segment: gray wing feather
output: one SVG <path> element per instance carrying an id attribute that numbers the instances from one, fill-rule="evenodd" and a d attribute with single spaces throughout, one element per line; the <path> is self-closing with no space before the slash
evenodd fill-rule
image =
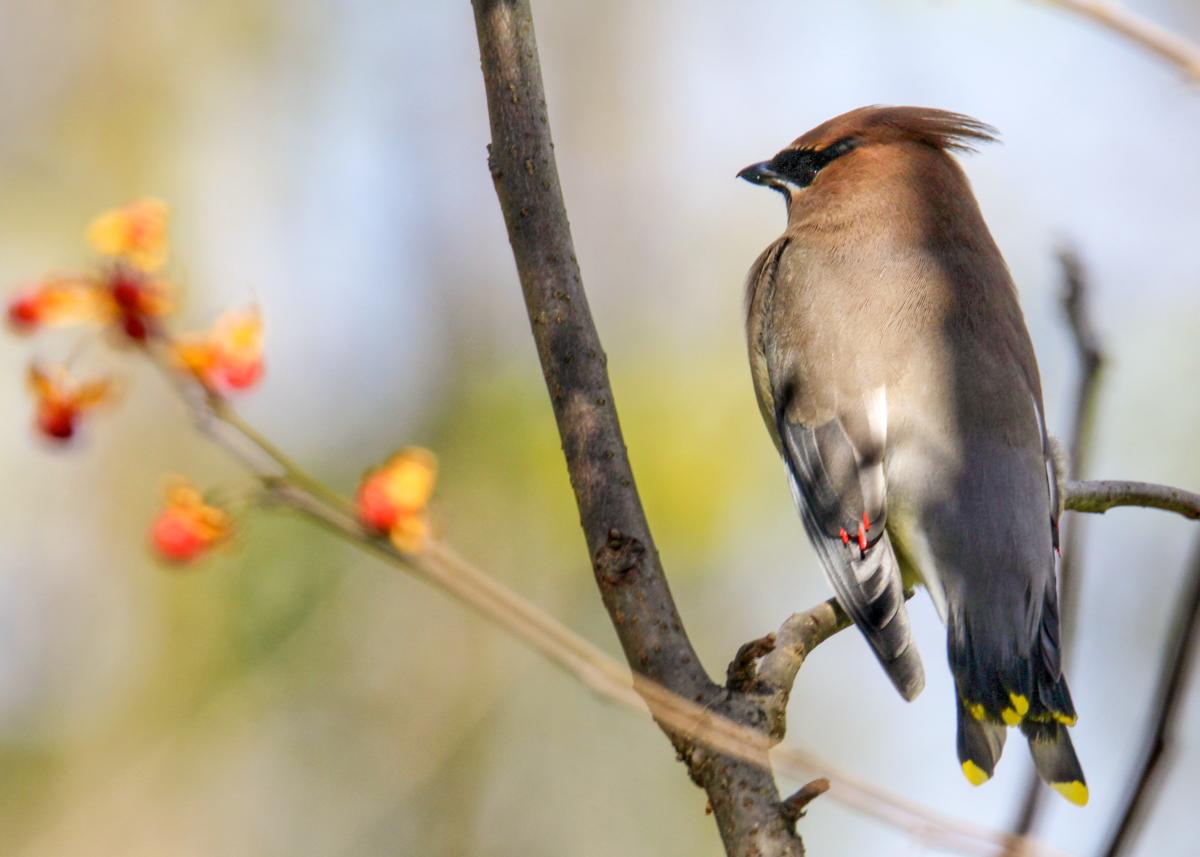
<path id="1" fill-rule="evenodd" d="M 804 524 L 839 603 L 863 633 L 892 682 L 905 699 L 912 700 L 924 687 L 923 666 L 912 640 L 899 567 L 889 539 L 882 525 L 885 513 L 882 494 L 873 487 L 879 480 L 870 469 L 883 466 L 857 453 L 843 426 L 835 420 L 814 429 L 779 417 L 778 429 L 791 487 Z M 856 536 L 865 511 L 871 522 L 867 551 L 861 550 Z M 848 545 L 841 532 L 851 536 Z"/>

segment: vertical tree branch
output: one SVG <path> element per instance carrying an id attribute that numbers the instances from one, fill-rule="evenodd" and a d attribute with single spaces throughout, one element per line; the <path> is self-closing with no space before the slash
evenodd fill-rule
<path id="1" fill-rule="evenodd" d="M 630 664 L 659 682 L 701 693 L 709 682 L 683 629 L 649 532 L 619 426 L 603 353 L 583 289 L 557 173 L 529 5 L 515 0 L 475 0 L 475 10 L 492 131 L 488 162 L 501 204 L 545 380 L 548 387 L 583 528 L 600 588 L 610 614 L 622 617 L 618 632 Z"/>
<path id="2" fill-rule="evenodd" d="M 701 703 L 739 723 L 759 728 L 765 718 L 761 709 L 744 695 L 727 692 L 709 680 L 686 634 L 671 595 L 640 502 L 618 422 L 603 351 L 589 311 L 574 250 L 555 162 L 529 0 L 473 0 L 492 134 L 489 165 L 506 224 L 539 357 L 548 388 L 597 583 L 628 662 L 637 671 L 682 696 Z M 668 731 L 693 779 L 706 790 L 727 852 L 732 855 L 800 855 L 804 850 L 783 810 L 769 766 L 749 764 L 711 753 Z"/>
<path id="3" fill-rule="evenodd" d="M 1059 255 L 1064 281 L 1062 302 L 1071 332 L 1080 374 L 1073 409 L 1069 447 L 1070 475 L 1072 479 L 1081 479 L 1088 466 L 1093 440 L 1097 409 L 1097 395 L 1104 357 L 1099 338 L 1094 329 L 1089 308 L 1089 291 L 1080 260 L 1072 249 L 1062 249 Z M 1060 569 L 1060 613 L 1064 638 L 1063 650 L 1069 653 L 1078 605 L 1079 577 L 1081 573 L 1084 518 L 1064 522 L 1063 554 Z"/>
<path id="4" fill-rule="evenodd" d="M 1157 784 L 1155 776 L 1162 758 L 1172 742 L 1175 722 L 1195 655 L 1197 626 L 1200 622 L 1200 540 L 1196 545 L 1186 584 L 1187 591 L 1179 606 L 1179 612 L 1173 625 L 1160 675 L 1154 714 L 1149 725 L 1147 741 L 1122 812 L 1102 853 L 1106 857 L 1119 857 L 1131 842 Z"/>

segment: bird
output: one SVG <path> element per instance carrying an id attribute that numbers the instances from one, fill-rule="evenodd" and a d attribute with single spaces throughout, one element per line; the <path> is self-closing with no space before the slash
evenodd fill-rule
<path id="1" fill-rule="evenodd" d="M 902 698 L 913 701 L 926 682 L 905 602 L 918 583 L 926 589 L 946 629 L 948 662 L 957 696 L 957 754 L 963 773 L 973 786 L 991 779 L 1011 726 L 1025 735 L 1040 778 L 1074 804 L 1087 804 L 1088 787 L 1067 729 L 1078 719 L 1061 665 L 1057 575 L 1063 457 L 1047 431 L 1038 366 L 1012 277 L 955 155 L 997 139 L 995 128 L 963 114 L 922 107 L 871 106 L 853 110 L 816 126 L 769 159 L 742 169 L 737 177 L 779 192 L 787 202 L 787 226 L 752 264 L 745 286 L 746 330 L 751 373 L 761 414 L 785 466 L 795 503 L 835 598 L 864 636 Z"/>

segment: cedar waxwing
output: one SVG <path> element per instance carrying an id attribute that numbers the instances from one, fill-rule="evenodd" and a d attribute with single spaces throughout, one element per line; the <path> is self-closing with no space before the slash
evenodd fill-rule
<path id="1" fill-rule="evenodd" d="M 1009 726 L 1021 727 L 1041 778 L 1077 805 L 1088 801 L 1085 780 L 1067 731 L 1077 718 L 1060 665 L 1056 572 L 1060 507 L 1055 450 L 1046 432 L 1038 369 L 1013 282 L 960 166 L 949 154 L 994 139 L 994 129 L 964 115 L 914 107 L 867 107 L 836 117 L 803 135 L 771 159 L 743 169 L 738 177 L 779 191 L 787 202 L 788 228 L 756 259 L 746 283 L 747 333 L 752 374 L 762 415 L 785 464 L 796 504 L 838 601 L 860 629 L 902 697 L 911 701 L 925 686 L 922 663 L 910 633 L 904 593 L 919 581 L 926 587 L 947 629 L 948 660 L 957 688 L 959 761 L 968 780 L 977 786 L 992 776 Z"/>

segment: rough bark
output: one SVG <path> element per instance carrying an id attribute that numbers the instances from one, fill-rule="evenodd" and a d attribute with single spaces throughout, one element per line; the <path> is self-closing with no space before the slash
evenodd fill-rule
<path id="1" fill-rule="evenodd" d="M 501 205 L 537 349 L 554 412 L 597 584 L 630 667 L 687 699 L 693 699 L 743 725 L 761 728 L 767 717 L 755 700 L 712 683 L 698 660 L 676 608 L 642 508 L 619 425 L 602 347 L 591 317 L 578 266 L 556 167 L 529 0 L 473 0 L 492 134 L 488 162 Z M 727 853 L 731 855 L 801 855 L 804 850 L 782 805 L 770 768 L 720 756 L 694 744 L 685 736 L 668 732 L 691 776 L 706 791 Z"/>

